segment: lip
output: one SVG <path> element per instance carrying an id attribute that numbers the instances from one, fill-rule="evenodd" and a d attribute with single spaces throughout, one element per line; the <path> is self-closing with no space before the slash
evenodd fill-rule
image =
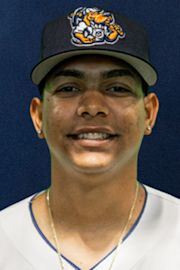
<path id="1" fill-rule="evenodd" d="M 109 127 L 105 126 L 83 126 L 85 127 L 80 127 L 76 129 L 73 131 L 72 132 L 72 133 L 67 135 L 67 136 L 78 135 L 82 133 L 106 133 L 110 135 L 117 135 L 119 134 L 115 133 L 113 129 Z"/>
<path id="2" fill-rule="evenodd" d="M 112 128 L 103 126 L 84 126 L 86 127 L 81 127 L 76 129 L 70 134 L 67 135 L 68 138 L 72 140 L 71 141 L 83 147 L 92 148 L 97 148 L 110 145 L 116 140 L 119 135 L 120 134 L 115 133 L 113 129 L 112 131 Z M 111 137 L 106 139 L 96 140 L 98 139 L 90 139 L 92 140 L 84 139 L 79 139 L 75 138 L 75 136 L 76 136 L 82 133 L 106 133 L 110 135 L 111 135 Z M 73 137 L 74 135 L 74 138 Z"/>

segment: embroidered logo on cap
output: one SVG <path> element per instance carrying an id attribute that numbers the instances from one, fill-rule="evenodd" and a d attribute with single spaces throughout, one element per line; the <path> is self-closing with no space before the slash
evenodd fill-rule
<path id="1" fill-rule="evenodd" d="M 125 37 L 125 33 L 120 25 L 116 24 L 113 14 L 97 8 L 90 8 L 83 7 L 76 9 L 73 13 L 68 16 L 72 28 L 71 37 L 71 41 L 73 45 L 80 46 L 90 46 L 104 44 L 112 44 L 116 43 L 119 39 L 123 39 Z"/>

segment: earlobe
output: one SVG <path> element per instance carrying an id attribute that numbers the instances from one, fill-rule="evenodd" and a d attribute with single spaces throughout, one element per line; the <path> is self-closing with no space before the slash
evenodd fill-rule
<path id="1" fill-rule="evenodd" d="M 157 95 L 155 93 L 151 93 L 144 98 L 144 102 L 146 113 L 145 125 L 145 129 L 144 134 L 146 135 L 150 135 L 154 126 L 156 121 L 159 108 L 159 101 Z"/>
<path id="2" fill-rule="evenodd" d="M 39 138 L 44 138 L 43 132 L 42 129 L 42 102 L 38 97 L 37 99 L 36 97 L 32 99 L 30 106 L 30 113 L 33 124 L 35 129 L 37 133 Z"/>

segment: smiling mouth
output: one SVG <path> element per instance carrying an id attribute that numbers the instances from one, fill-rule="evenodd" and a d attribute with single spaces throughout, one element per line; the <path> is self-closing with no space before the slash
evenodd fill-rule
<path id="1" fill-rule="evenodd" d="M 109 140 L 114 138 L 118 136 L 119 135 L 114 134 L 110 134 L 102 132 L 82 132 L 84 133 L 76 134 L 71 134 L 66 137 L 69 137 L 75 140 L 97 140 L 95 141 Z"/>

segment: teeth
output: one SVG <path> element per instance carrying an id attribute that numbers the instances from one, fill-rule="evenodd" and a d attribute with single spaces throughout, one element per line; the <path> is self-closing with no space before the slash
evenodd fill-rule
<path id="1" fill-rule="evenodd" d="M 97 140 L 101 140 L 106 139 L 110 137 L 110 135 L 106 133 L 82 133 L 78 135 L 78 139 L 82 139 Z"/>

